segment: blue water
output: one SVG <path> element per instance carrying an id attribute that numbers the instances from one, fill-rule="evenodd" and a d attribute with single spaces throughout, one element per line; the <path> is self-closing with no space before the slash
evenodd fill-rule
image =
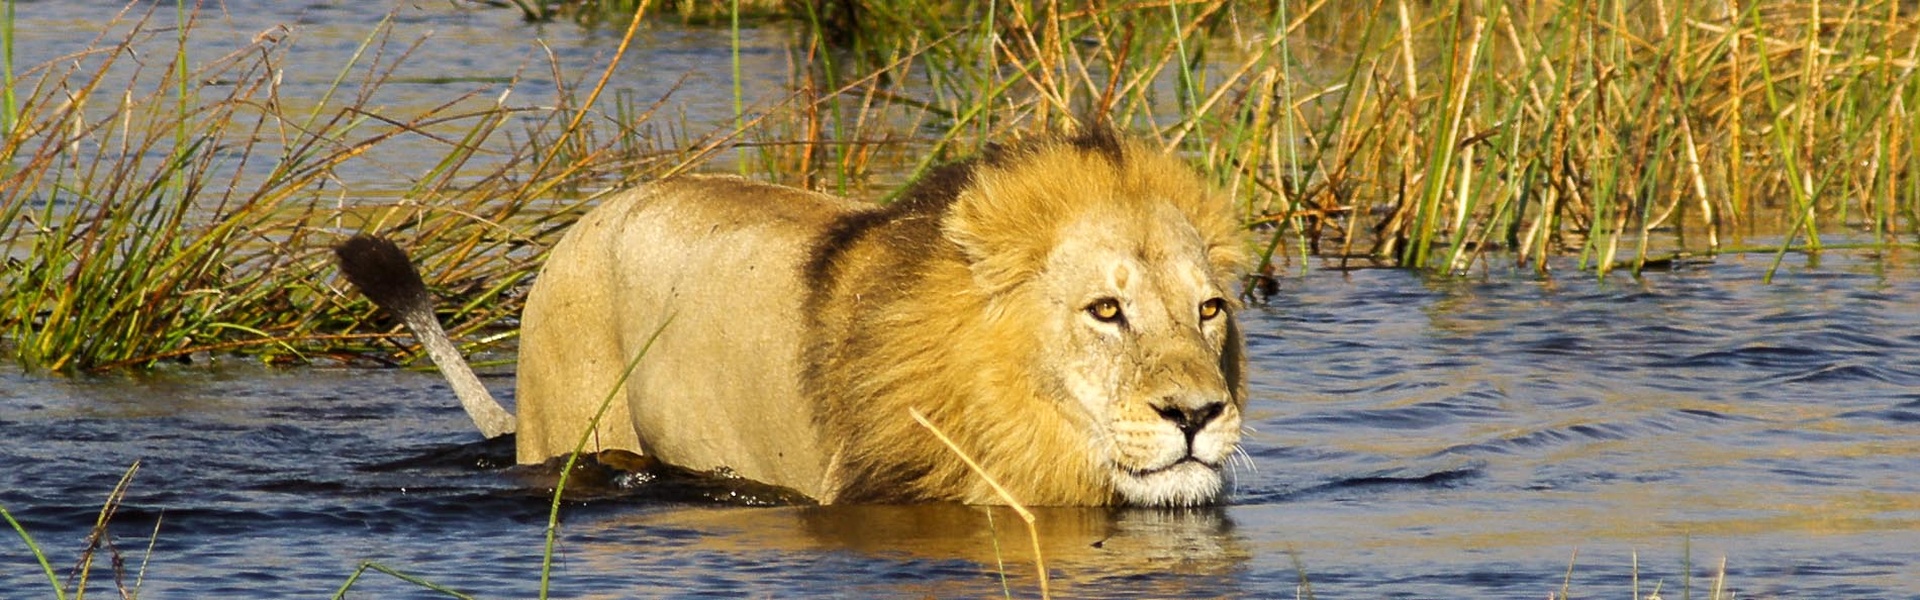
<path id="1" fill-rule="evenodd" d="M 272 93 L 255 93 L 254 102 L 273 101 L 293 120 L 313 113 L 329 134 L 355 143 L 389 131 L 381 121 L 406 124 L 432 114 L 413 134 L 392 136 L 331 168 L 332 180 L 347 186 L 342 202 L 391 201 L 435 168 L 476 122 L 470 115 L 502 107 L 518 110 L 527 130 L 554 111 L 562 82 L 577 101 L 590 91 L 614 55 L 624 29 L 583 27 L 569 21 L 527 24 L 516 11 L 470 2 L 328 2 L 312 0 L 186 1 L 192 26 L 186 52 L 196 82 L 222 82 L 195 90 L 196 98 L 209 102 L 232 92 L 228 86 L 258 79 L 261 60 L 271 67 Z M 175 3 L 110 0 L 17 3 L 13 63 L 21 103 L 36 89 L 77 89 L 105 69 L 86 108 L 95 119 L 105 118 L 124 98 L 173 102 L 177 84 L 164 78 L 179 46 Z M 726 31 L 678 26 L 670 18 L 641 29 L 596 104 L 612 119 L 633 118 L 623 125 L 641 128 L 633 143 L 644 146 L 654 139 L 688 144 L 734 118 L 733 57 Z M 791 27 L 743 29 L 739 50 L 740 102 L 751 111 L 786 100 L 792 83 L 788 49 L 799 36 Z M 466 166 L 459 183 L 490 174 L 509 143 L 526 145 L 522 123 L 514 123 Z M 258 145 L 269 150 L 283 140 L 298 142 L 298 124 L 267 119 Z M 109 51 L 129 39 L 133 53 Z M 659 103 L 649 120 L 636 117 Z M 241 111 L 240 123 L 250 123 L 253 114 Z M 50 70 L 54 83 L 41 83 Z"/>
<path id="2" fill-rule="evenodd" d="M 1041 509 L 1037 525 L 1054 592 L 1070 597 L 1293 596 L 1302 575 L 1323 598 L 1541 598 L 1567 584 L 1577 597 L 1628 597 L 1637 568 L 1641 594 L 1707 597 L 1724 560 L 1724 588 L 1743 598 L 1920 598 L 1920 482 L 1920 272 L 1903 253 L 1877 259 L 1831 252 L 1814 263 L 1795 256 L 1773 284 L 1759 284 L 1764 259 L 1736 256 L 1681 271 L 1597 282 L 1576 272 L 1548 280 L 1511 273 L 1443 280 L 1391 269 L 1285 276 L 1279 296 L 1243 314 L 1254 358 L 1251 428 L 1231 505 L 1211 511 Z M 0 386 L 0 504 L 21 519 L 63 576 L 77 560 L 101 505 L 130 463 L 141 465 L 109 527 L 130 587 L 144 560 L 144 597 L 330 595 L 366 560 L 482 597 L 525 597 L 537 593 L 550 474 L 503 467 L 505 448 L 484 446 L 433 374 L 348 368 L 270 369 L 233 361 L 146 374 L 72 379 L 3 373 Z M 1037 593 L 1030 541 L 1012 512 L 965 507 L 748 507 L 716 500 L 714 490 L 666 480 L 627 489 L 602 484 L 564 507 L 552 587 L 561 597 L 718 596 L 975 596 Z M 0 546 L 0 597 L 41 597 L 50 588 L 22 544 L 10 538 Z M 438 597 L 434 592 L 372 572 L 352 585 L 354 597 Z M 94 592 L 113 590 L 109 561 L 96 561 Z M 507 392 L 508 374 L 489 381 Z"/>
<path id="3" fill-rule="evenodd" d="M 1282 278 L 1279 295 L 1242 313 L 1253 356 L 1249 433 L 1231 504 L 1211 511 L 1039 510 L 1036 524 L 1053 591 L 1068 597 L 1294 596 L 1303 578 L 1323 598 L 1541 598 L 1567 587 L 1579 598 L 1640 595 L 1708 597 L 1724 560 L 1724 587 L 1742 598 L 1920 598 L 1920 333 L 1920 268 L 1913 253 L 1830 254 L 1791 257 L 1773 284 L 1760 283 L 1769 256 L 1731 256 L 1685 269 L 1598 282 L 1563 263 L 1553 279 L 1513 272 L 1440 279 L 1403 271 L 1315 269 Z M 93 564 L 91 596 L 133 588 L 147 598 L 330 596 L 366 561 L 483 597 L 529 597 L 538 593 L 552 473 L 501 466 L 511 453 L 478 438 L 435 374 L 324 366 L 283 370 L 226 359 L 149 373 L 75 378 L 30 375 L 0 364 L 0 505 L 19 519 L 66 582 L 104 503 L 129 466 L 139 464 Z M 1011 511 L 961 507 L 743 507 L 734 487 L 665 476 L 638 487 L 591 476 L 562 509 L 552 586 L 559 597 L 740 596 L 1034 596 L 1038 591 L 1028 533 Z M 425 35 L 427 40 L 372 103 L 408 115 L 478 88 L 490 102 L 506 84 L 444 76 L 523 77 L 509 103 L 551 104 L 547 47 L 568 73 L 596 73 L 617 35 L 567 24 L 525 25 L 510 11 L 421 2 L 396 9 L 393 51 Z M 388 7 L 370 4 L 228 1 L 196 30 L 195 56 L 212 58 L 284 23 L 292 28 L 282 96 L 288 103 L 317 99 Z M 647 29 L 610 91 L 648 101 L 677 88 L 671 107 L 700 130 L 731 117 L 730 77 L 708 67 L 729 60 L 722 34 L 660 24 Z M 19 2 L 19 66 L 80 51 L 102 29 L 110 40 L 130 26 L 107 24 L 120 2 Z M 357 196 L 404 189 L 447 150 L 424 138 L 381 146 L 383 154 L 339 168 Z M 786 90 L 788 30 L 749 29 L 743 54 L 749 105 Z M 52 588 L 23 542 L 0 529 L 0 599 L 50 597 Z M 443 597 L 373 571 L 352 583 L 353 598 Z M 511 395 L 511 369 L 488 379 L 497 392 Z"/>

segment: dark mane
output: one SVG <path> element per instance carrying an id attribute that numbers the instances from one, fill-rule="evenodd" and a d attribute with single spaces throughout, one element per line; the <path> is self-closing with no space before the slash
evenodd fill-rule
<path id="1" fill-rule="evenodd" d="M 990 143 L 977 156 L 936 167 L 909 184 L 894 202 L 881 209 L 849 215 L 840 219 L 819 239 L 811 250 L 804 275 L 813 290 L 828 289 L 838 277 L 837 260 L 845 251 L 880 226 L 910 216 L 938 217 L 945 214 L 953 202 L 966 190 L 973 186 L 976 174 L 983 168 L 1001 168 L 1050 147 L 1065 145 L 1084 153 L 1099 155 L 1117 166 L 1125 163 L 1123 145 L 1116 131 L 1104 125 L 1088 126 L 1073 134 L 1052 134 L 1007 145 Z"/>
<path id="2" fill-rule="evenodd" d="M 1027 140 L 1009 145 L 989 144 L 975 157 L 937 167 L 911 183 L 891 207 L 899 207 L 901 211 L 921 214 L 940 213 L 964 190 L 972 186 L 975 174 L 982 168 L 1003 168 L 1022 158 L 1039 152 L 1051 146 L 1065 145 L 1087 154 L 1097 154 L 1117 166 L 1125 162 L 1123 146 L 1116 132 L 1106 126 L 1092 126 L 1072 135 L 1056 134 Z"/>

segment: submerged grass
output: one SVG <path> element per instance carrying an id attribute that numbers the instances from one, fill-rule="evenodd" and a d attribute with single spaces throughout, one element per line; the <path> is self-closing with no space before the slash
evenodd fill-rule
<path id="1" fill-rule="evenodd" d="M 524 286 L 557 236 L 602 190 L 721 162 L 764 179 L 877 199 L 932 166 L 1020 133 L 1104 119 L 1188 156 L 1241 203 L 1269 274 L 1310 265 L 1399 267 L 1454 273 L 1498 267 L 1548 272 L 1559 255 L 1596 274 L 1653 267 L 1679 255 L 1915 244 L 1920 162 L 1913 139 L 1920 126 L 1920 19 L 1900 0 L 1734 3 L 1699 0 L 1542 2 L 1287 2 L 939 3 L 905 0 L 753 2 L 673 2 L 662 18 L 727 27 L 790 28 L 790 93 L 755 106 L 740 102 L 726 123 L 674 123 L 656 116 L 672 97 L 601 99 L 599 85 L 579 94 L 556 64 L 552 106 L 517 105 L 485 86 L 432 107 L 388 110 L 372 101 L 422 40 L 396 40 L 388 22 L 373 28 L 322 98 L 282 98 L 277 75 L 299 42 L 297 31 L 272 30 L 214 59 L 188 59 L 202 7 L 177 2 L 170 22 L 150 4 L 131 3 L 86 53 L 17 71 L 10 65 L 0 164 L 0 346 L 29 367 L 64 372 L 113 369 L 239 351 L 279 362 L 386 356 L 390 327 L 359 299 L 339 292 L 322 250 L 341 237 L 369 228 L 409 242 L 437 291 L 453 299 L 451 332 L 481 347 L 511 340 Z M 411 175 L 398 201 L 347 201 L 361 188 L 391 188 L 394 182 L 353 180 L 354 168 L 396 141 L 426 141 L 442 153 L 428 170 Z M 638 2 L 530 3 L 593 25 L 636 10 Z"/>

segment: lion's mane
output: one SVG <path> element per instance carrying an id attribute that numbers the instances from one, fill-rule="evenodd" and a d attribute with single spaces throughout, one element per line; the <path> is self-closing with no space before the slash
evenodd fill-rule
<path id="1" fill-rule="evenodd" d="M 1039 318 L 1049 309 L 1030 288 L 1072 220 L 1097 211 L 1125 219 L 1160 219 L 1157 204 L 1170 203 L 1201 234 L 1215 281 L 1230 281 L 1246 266 L 1237 219 L 1192 168 L 1159 151 L 1098 129 L 1072 137 L 1050 137 L 989 149 L 983 156 L 933 171 L 887 208 L 844 216 L 824 235 L 807 266 L 809 338 L 804 348 L 802 390 L 817 406 L 816 423 L 832 456 L 827 477 L 835 502 L 953 501 L 996 504 L 1002 501 L 945 446 L 907 416 L 910 408 L 922 412 L 1024 503 L 1040 505 L 1095 505 L 1115 503 L 1116 493 L 1096 455 L 1092 425 L 1074 410 L 1064 391 L 1036 376 L 1034 368 L 1050 351 Z M 1221 363 L 1237 405 L 1244 397 L 1242 337 L 1235 330 Z"/>

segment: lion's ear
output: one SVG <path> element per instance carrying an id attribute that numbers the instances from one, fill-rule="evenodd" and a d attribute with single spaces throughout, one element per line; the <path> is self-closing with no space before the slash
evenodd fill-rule
<path id="1" fill-rule="evenodd" d="M 1033 209 L 994 193 L 993 185 L 984 190 L 977 184 L 959 195 L 942 221 L 942 236 L 962 250 L 978 290 L 989 296 L 999 295 L 1038 275 L 1046 258 L 1045 252 L 1054 242 L 1054 233 L 1045 226 L 1046 218 L 1024 213 Z"/>
<path id="2" fill-rule="evenodd" d="M 996 149 L 976 165 L 965 187 L 956 194 L 941 222 L 943 236 L 963 250 L 978 287 L 988 295 L 998 295 L 1038 276 L 1070 217 L 1087 209 L 1087 202 L 1113 196 L 1113 187 L 1121 182 L 1114 161 L 1103 155 L 1089 153 L 1057 140 L 1039 140 L 1015 146 Z"/>

